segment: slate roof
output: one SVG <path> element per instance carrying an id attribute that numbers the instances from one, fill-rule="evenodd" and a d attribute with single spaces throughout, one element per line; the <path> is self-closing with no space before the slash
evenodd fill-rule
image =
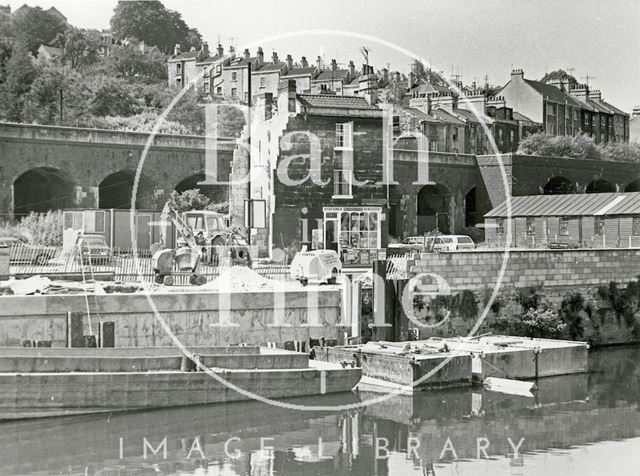
<path id="1" fill-rule="evenodd" d="M 514 110 L 513 111 L 513 116 L 514 120 L 526 122 L 536 123 L 534 121 L 528 117 Z"/>
<path id="2" fill-rule="evenodd" d="M 187 52 L 181 52 L 180 54 L 173 56 L 173 57 L 169 59 L 171 60 L 195 59 L 196 58 L 199 52 L 197 51 L 191 51 Z"/>
<path id="3" fill-rule="evenodd" d="M 314 71 L 315 71 L 315 67 L 305 67 L 307 68 L 299 67 L 295 67 L 291 69 L 283 76 L 300 76 L 313 75 Z"/>
<path id="4" fill-rule="evenodd" d="M 434 116 L 438 119 L 442 120 L 443 122 L 450 123 L 458 125 L 464 125 L 464 122 L 462 120 L 445 110 L 440 108 L 439 108 L 434 111 Z"/>
<path id="5" fill-rule="evenodd" d="M 567 93 L 559 89 L 558 87 L 550 85 L 534 80 L 524 79 L 525 82 L 537 91 L 542 94 L 545 98 L 557 103 L 570 105 L 576 107 L 584 107 L 578 100 Z M 499 93 L 495 94 L 499 96 Z"/>
<path id="6" fill-rule="evenodd" d="M 512 217 L 573 216 L 635 215 L 640 215 L 640 192 L 630 192 L 628 193 L 603 193 L 521 196 L 511 198 Z M 486 214 L 486 218 L 494 217 L 507 218 L 507 207 L 505 201 Z"/>
<path id="7" fill-rule="evenodd" d="M 395 106 L 399 109 L 411 114 L 412 115 L 422 121 L 441 124 L 442 122 L 435 117 L 426 113 L 423 111 L 416 108 L 401 106 Z"/>
<path id="8" fill-rule="evenodd" d="M 301 94 L 296 96 L 303 106 L 314 108 L 349 109 L 378 110 L 380 109 L 375 106 L 370 105 L 363 97 L 353 96 L 329 95 L 321 95 Z"/>
<path id="9" fill-rule="evenodd" d="M 482 121 L 471 111 L 464 109 L 460 108 L 456 108 L 453 112 L 458 115 L 462 116 L 466 120 L 479 123 L 483 122 L 488 123 L 492 123 L 496 120 L 489 117 L 482 113 L 481 114 Z"/>
<path id="10" fill-rule="evenodd" d="M 623 115 L 627 115 L 629 114 L 617 108 L 609 103 L 605 101 L 601 101 L 600 103 L 609 109 L 615 114 Z"/>
<path id="11" fill-rule="evenodd" d="M 322 70 L 318 76 L 313 81 L 329 81 L 334 80 L 334 81 L 346 79 L 349 72 L 348 70 Z"/>
<path id="12" fill-rule="evenodd" d="M 286 65 L 287 64 L 283 62 L 280 62 L 276 63 L 266 63 L 262 65 L 251 72 L 258 74 L 258 73 L 277 72 L 283 69 Z"/>

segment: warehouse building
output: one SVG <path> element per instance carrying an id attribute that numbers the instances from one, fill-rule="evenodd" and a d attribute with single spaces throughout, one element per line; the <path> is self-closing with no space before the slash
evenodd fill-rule
<path id="1" fill-rule="evenodd" d="M 505 245 L 509 220 L 511 220 L 511 245 L 517 247 L 542 247 L 546 246 L 571 247 L 640 247 L 640 193 L 633 193 L 604 193 L 522 196 L 511 198 L 511 219 L 509 217 L 506 202 L 502 203 L 485 215 L 485 230 L 487 243 L 493 247 Z"/>

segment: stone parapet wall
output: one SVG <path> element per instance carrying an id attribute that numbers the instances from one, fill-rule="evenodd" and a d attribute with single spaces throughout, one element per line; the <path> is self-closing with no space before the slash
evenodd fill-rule
<path id="1" fill-rule="evenodd" d="M 612 281 L 627 283 L 640 275 L 640 249 L 580 249 L 578 250 L 511 250 L 507 260 L 503 279 L 499 286 L 522 288 L 532 286 L 554 287 L 559 286 L 591 287 L 606 284 Z M 503 250 L 491 250 L 467 252 L 423 253 L 414 255 L 407 263 L 407 271 L 410 279 L 420 273 L 432 273 L 442 276 L 453 290 L 476 290 L 496 286 L 505 255 Z"/>

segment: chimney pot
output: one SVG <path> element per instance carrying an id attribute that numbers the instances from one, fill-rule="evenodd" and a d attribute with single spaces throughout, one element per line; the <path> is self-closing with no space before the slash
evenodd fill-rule
<path id="1" fill-rule="evenodd" d="M 318 70 L 322 70 L 323 68 L 323 61 L 321 56 L 318 56 L 316 62 Z"/>
<path id="2" fill-rule="evenodd" d="M 217 53 L 219 57 L 222 57 L 224 54 L 224 50 L 221 44 L 218 44 L 217 49 Z"/>
<path id="3" fill-rule="evenodd" d="M 308 66 L 308 62 L 305 56 L 302 56 L 301 61 L 301 65 L 303 68 L 307 68 Z"/>
<path id="4" fill-rule="evenodd" d="M 332 59 L 331 62 L 331 67 L 332 71 L 336 71 L 337 69 L 337 63 L 335 59 Z"/>
<path id="5" fill-rule="evenodd" d="M 289 53 L 286 58 L 286 63 L 288 68 L 291 69 L 293 68 L 293 60 L 291 55 Z"/>
<path id="6" fill-rule="evenodd" d="M 272 54 L 272 60 L 273 64 L 277 64 L 279 61 L 277 52 L 274 51 Z"/>
<path id="7" fill-rule="evenodd" d="M 247 47 L 244 51 L 244 59 L 248 62 L 250 59 L 250 52 L 248 48 Z"/>
<path id="8" fill-rule="evenodd" d="M 181 48 L 180 44 L 175 44 L 174 49 L 174 56 L 176 56 L 180 54 L 181 52 Z"/>

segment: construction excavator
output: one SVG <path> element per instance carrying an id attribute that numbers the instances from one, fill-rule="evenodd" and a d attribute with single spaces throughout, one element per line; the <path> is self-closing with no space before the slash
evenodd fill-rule
<path id="1" fill-rule="evenodd" d="M 162 211 L 161 219 L 163 223 L 172 222 L 179 236 L 177 240 L 175 249 L 161 249 L 152 254 L 152 265 L 155 276 L 155 282 L 159 284 L 173 285 L 175 275 L 188 275 L 190 284 L 199 285 L 206 283 L 206 278 L 201 272 L 201 264 L 217 265 L 221 264 L 223 258 L 228 258 L 228 265 L 238 265 L 251 266 L 251 259 L 247 242 L 238 230 L 230 228 L 226 217 L 222 214 L 206 211 L 191 211 L 180 214 L 167 202 Z M 168 241 L 163 237 L 163 243 Z"/>

